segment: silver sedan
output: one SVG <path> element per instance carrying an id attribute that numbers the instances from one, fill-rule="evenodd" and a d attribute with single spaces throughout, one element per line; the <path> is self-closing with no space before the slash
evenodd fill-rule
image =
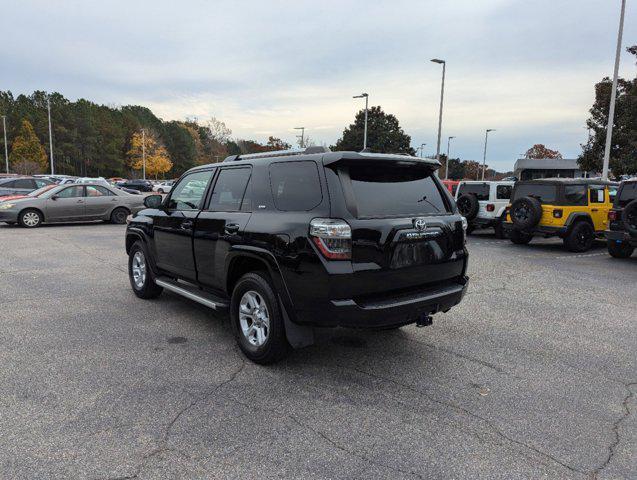
<path id="1" fill-rule="evenodd" d="M 94 184 L 71 185 L 47 186 L 23 196 L 14 196 L 0 202 L 0 222 L 12 224 L 18 223 L 22 226 L 30 228 L 37 227 L 44 223 L 88 221 L 101 220 L 121 224 L 126 222 L 127 216 L 144 208 L 142 195 L 132 195 L 109 186 Z"/>

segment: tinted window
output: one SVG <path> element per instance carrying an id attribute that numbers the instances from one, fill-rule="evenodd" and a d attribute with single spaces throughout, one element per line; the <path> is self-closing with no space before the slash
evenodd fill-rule
<path id="1" fill-rule="evenodd" d="M 86 193 L 88 197 L 96 197 L 114 195 L 114 194 L 104 187 L 100 186 L 87 186 L 86 189 Z"/>
<path id="2" fill-rule="evenodd" d="M 38 189 L 39 188 L 52 184 L 50 183 L 53 183 L 49 181 L 44 179 L 35 179 L 34 181 Z"/>
<path id="3" fill-rule="evenodd" d="M 283 162 L 271 164 L 269 168 L 270 180 L 271 188 L 275 206 L 278 210 L 287 211 L 307 211 L 313 209 L 321 203 L 322 199 L 322 194 L 317 166 L 315 162 L 311 161 L 299 161 L 297 162 Z"/>
<path id="4" fill-rule="evenodd" d="M 14 188 L 25 189 L 35 189 L 35 184 L 33 180 L 29 179 L 20 179 L 15 181 L 15 183 Z"/>
<path id="5" fill-rule="evenodd" d="M 499 199 L 510 199 L 513 187 L 510 185 L 498 185 L 496 189 L 496 198 Z"/>
<path id="6" fill-rule="evenodd" d="M 637 199 L 637 182 L 628 182 L 623 184 L 619 193 L 619 195 L 616 199 L 616 206 L 622 208 L 632 201 Z"/>
<path id="7" fill-rule="evenodd" d="M 84 197 L 84 186 L 71 186 L 73 187 L 68 187 L 60 191 L 55 195 L 60 198 L 65 198 Z"/>
<path id="8" fill-rule="evenodd" d="M 349 167 L 349 175 L 359 217 L 410 216 L 443 213 L 447 213 L 448 209 L 440 190 L 434 180 L 430 171 L 419 168 L 394 166 L 390 168 L 379 166 L 369 166 L 361 165 Z"/>
<path id="9" fill-rule="evenodd" d="M 566 205 L 587 205 L 587 187 L 584 185 L 565 185 L 564 190 L 564 197 Z"/>
<path id="10" fill-rule="evenodd" d="M 0 187 L 5 188 L 14 188 L 15 186 L 15 180 L 11 180 L 13 181 L 8 181 L 0 183 Z"/>
<path id="11" fill-rule="evenodd" d="M 232 169 L 222 169 L 219 173 L 210 201 L 209 210 L 218 211 L 237 211 L 241 209 L 241 205 L 249 178 L 251 174 L 251 168 L 236 168 Z"/>
<path id="12" fill-rule="evenodd" d="M 213 173 L 212 169 L 207 171 L 193 172 L 183 177 L 175 188 L 171 192 L 171 196 L 168 205 L 168 209 L 179 210 L 196 210 L 200 208 L 205 191 L 208 183 Z"/>
<path id="13" fill-rule="evenodd" d="M 458 196 L 466 194 L 474 194 L 479 201 L 485 201 L 489 200 L 489 193 L 490 191 L 489 184 L 481 184 L 483 183 L 475 184 L 465 184 L 460 185 L 459 189 Z"/>
<path id="14" fill-rule="evenodd" d="M 526 196 L 530 196 L 538 199 L 541 203 L 550 204 L 555 204 L 557 200 L 557 186 L 552 185 L 530 184 L 517 184 L 514 190 L 513 200 Z"/>

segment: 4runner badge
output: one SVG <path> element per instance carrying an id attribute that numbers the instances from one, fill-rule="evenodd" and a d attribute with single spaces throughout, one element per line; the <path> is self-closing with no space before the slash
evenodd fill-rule
<path id="1" fill-rule="evenodd" d="M 424 218 L 414 218 L 413 221 L 414 229 L 415 227 L 418 231 L 422 231 L 426 229 L 426 222 Z"/>

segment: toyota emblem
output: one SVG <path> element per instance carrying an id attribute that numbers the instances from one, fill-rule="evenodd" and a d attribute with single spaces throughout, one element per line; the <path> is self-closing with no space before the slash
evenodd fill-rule
<path id="1" fill-rule="evenodd" d="M 426 229 L 426 222 L 424 218 L 417 218 L 413 220 L 413 224 L 416 229 L 420 231 L 422 231 Z"/>

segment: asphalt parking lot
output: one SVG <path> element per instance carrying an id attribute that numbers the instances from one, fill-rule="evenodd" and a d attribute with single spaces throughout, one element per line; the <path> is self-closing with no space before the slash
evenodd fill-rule
<path id="1" fill-rule="evenodd" d="M 530 246 L 517 246 L 484 233 L 469 238 L 471 287 L 462 305 L 435 317 L 433 326 L 420 329 L 410 325 L 392 333 L 336 330 L 323 333 L 317 346 L 297 351 L 279 365 L 263 367 L 245 361 L 233 341 L 226 318 L 167 292 L 155 301 L 138 300 L 129 289 L 123 240 L 124 227 L 104 224 L 51 226 L 30 230 L 0 225 L 0 477 L 5 478 L 317 478 L 404 479 L 421 478 L 637 478 L 637 255 L 626 261 L 609 258 L 603 244 L 583 255 L 566 252 L 559 240 L 534 241 Z"/>

